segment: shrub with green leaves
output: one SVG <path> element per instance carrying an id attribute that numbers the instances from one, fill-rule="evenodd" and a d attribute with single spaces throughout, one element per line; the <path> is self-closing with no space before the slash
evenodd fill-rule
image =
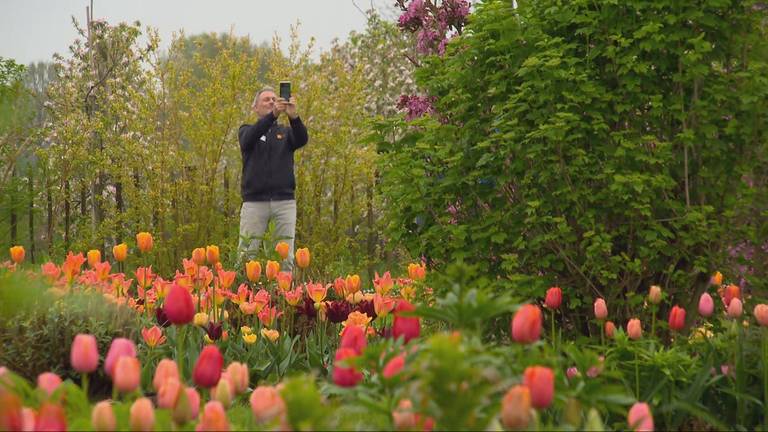
<path id="1" fill-rule="evenodd" d="M 570 307 L 589 306 L 594 296 L 603 296 L 627 317 L 637 305 L 623 302 L 652 284 L 662 284 L 672 295 L 696 291 L 738 238 L 760 246 L 767 219 L 757 217 L 765 204 L 766 121 L 768 97 L 764 7 L 753 1 L 532 1 L 513 3 L 499 0 L 478 3 L 463 34 L 450 42 L 444 56 L 427 57 L 417 71 L 418 84 L 434 99 L 437 114 L 408 123 L 398 119 L 379 123 L 371 139 L 380 144 L 382 177 L 381 192 L 386 202 L 389 235 L 416 256 L 424 254 L 436 267 L 458 259 L 476 263 L 493 275 L 541 276 L 548 284 L 560 284 L 571 296 Z M 543 295 L 543 285 L 533 285 L 521 295 Z M 752 279 L 753 286 L 765 284 L 761 279 Z"/>

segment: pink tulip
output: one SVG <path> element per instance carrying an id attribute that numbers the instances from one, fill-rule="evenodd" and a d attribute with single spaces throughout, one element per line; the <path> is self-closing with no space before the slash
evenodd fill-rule
<path id="1" fill-rule="evenodd" d="M 139 431 L 146 432 L 154 430 L 155 420 L 155 415 L 154 408 L 150 399 L 143 397 L 138 399 L 131 405 L 129 415 L 129 424 L 132 431 Z"/>
<path id="2" fill-rule="evenodd" d="M 70 358 L 70 363 L 75 370 L 81 373 L 92 373 L 97 369 L 99 359 L 98 346 L 95 336 L 88 334 L 77 334 L 71 347 Z"/>
<path id="3" fill-rule="evenodd" d="M 768 326 L 768 305 L 764 304 L 759 304 L 755 306 L 753 313 L 759 325 L 764 327 Z"/>
<path id="4" fill-rule="evenodd" d="M 552 287 L 547 290 L 545 300 L 545 305 L 547 308 L 552 310 L 557 309 L 561 306 L 562 300 L 562 292 L 561 288 L 557 287 Z"/>
<path id="5" fill-rule="evenodd" d="M 284 402 L 276 388 L 271 386 L 258 386 L 252 393 L 250 397 L 250 403 L 254 417 L 260 423 L 268 422 L 279 416 L 282 416 L 285 412 L 286 407 Z"/>
<path id="6" fill-rule="evenodd" d="M 113 379 L 113 385 L 122 393 L 127 393 L 135 391 L 139 388 L 141 376 L 141 367 L 138 359 L 134 357 L 123 356 L 118 359 L 114 370 Z"/>
<path id="7" fill-rule="evenodd" d="M 637 402 L 630 409 L 628 413 L 628 424 L 631 429 L 637 432 L 643 431 L 643 432 L 647 431 L 652 432 L 654 429 L 653 417 L 650 408 L 647 403 Z"/>
<path id="8" fill-rule="evenodd" d="M 522 306 L 515 314 L 511 323 L 511 330 L 513 338 L 517 343 L 528 344 L 533 343 L 539 339 L 542 329 L 542 322 L 543 320 L 541 310 L 535 305 L 528 304 Z"/>
<path id="9" fill-rule="evenodd" d="M 215 401 L 210 401 L 204 406 L 202 417 L 196 429 L 198 431 L 228 431 L 230 427 L 227 418 L 225 410 L 222 404 L 218 401 L 214 400 Z"/>
<path id="10" fill-rule="evenodd" d="M 342 330 L 339 348 L 352 348 L 357 354 L 361 354 L 367 345 L 367 340 L 364 329 L 357 325 L 349 325 Z"/>
<path id="11" fill-rule="evenodd" d="M 603 320 L 607 318 L 608 314 L 607 306 L 605 300 L 599 297 L 594 303 L 594 313 L 597 320 Z"/>
<path id="12" fill-rule="evenodd" d="M 163 382 L 157 394 L 157 404 L 159 408 L 166 409 L 172 409 L 176 404 L 179 398 L 180 394 L 184 389 L 182 385 L 177 378 L 171 377 Z"/>
<path id="13" fill-rule="evenodd" d="M 384 378 L 388 379 L 393 377 L 399 374 L 403 369 L 405 365 L 405 354 L 399 354 L 387 362 L 383 370 L 382 374 Z"/>
<path id="14" fill-rule="evenodd" d="M 569 367 L 566 371 L 566 375 L 569 380 L 571 380 L 581 375 L 580 374 L 580 373 L 576 367 Z"/>
<path id="15" fill-rule="evenodd" d="M 35 431 L 66 431 L 67 426 L 66 421 L 66 417 L 64 409 L 58 405 L 49 403 L 45 403 L 40 407 L 35 424 Z"/>
<path id="16" fill-rule="evenodd" d="M 743 310 L 743 306 L 742 302 L 738 297 L 734 297 L 730 302 L 727 309 L 727 313 L 728 317 L 733 318 L 739 318 L 742 314 Z"/>
<path id="17" fill-rule="evenodd" d="M 110 401 L 105 400 L 97 403 L 92 410 L 91 419 L 93 429 L 99 431 L 112 431 L 116 430 L 117 424 L 115 415 Z"/>
<path id="18" fill-rule="evenodd" d="M 227 367 L 226 371 L 228 374 L 231 382 L 233 386 L 233 390 L 238 394 L 244 393 L 248 389 L 249 381 L 249 375 L 248 366 L 242 363 L 237 362 L 233 362 Z"/>
<path id="19" fill-rule="evenodd" d="M 170 378 L 175 378 L 176 380 L 180 380 L 178 369 L 176 362 L 170 359 L 165 358 L 160 361 L 157 366 L 155 372 L 153 380 L 153 388 L 157 391 L 159 391 L 165 381 Z"/>
<path id="20" fill-rule="evenodd" d="M 636 318 L 632 318 L 634 319 L 630 319 L 627 325 L 627 334 L 630 339 L 637 340 L 642 337 L 642 328 L 640 320 Z"/>
<path id="21" fill-rule="evenodd" d="M 356 357 L 357 353 L 351 348 L 339 348 L 336 353 L 333 371 L 333 380 L 335 384 L 341 387 L 355 387 L 363 378 L 362 373 L 357 370 L 352 366 L 345 366 L 341 364 L 345 359 Z"/>
<path id="22" fill-rule="evenodd" d="M 108 376 L 113 377 L 115 366 L 119 357 L 123 356 L 136 357 L 136 349 L 135 345 L 131 340 L 123 338 L 115 338 L 112 342 L 104 363 L 105 370 Z"/>
<path id="23" fill-rule="evenodd" d="M 41 389 L 50 397 L 62 383 L 62 379 L 56 374 L 51 372 L 45 372 L 40 374 L 37 378 L 37 386 Z"/>
<path id="24" fill-rule="evenodd" d="M 530 366 L 524 372 L 523 383 L 530 391 L 532 404 L 535 408 L 542 409 L 547 407 L 551 404 L 554 397 L 554 373 L 551 368 L 540 366 Z"/>
<path id="25" fill-rule="evenodd" d="M 705 292 L 701 296 L 698 305 L 699 314 L 704 317 L 709 317 L 713 314 L 714 310 L 714 302 L 712 298 L 709 294 Z"/>
<path id="26" fill-rule="evenodd" d="M 605 336 L 609 338 L 613 338 L 615 333 L 616 328 L 614 323 L 611 321 L 606 321 L 604 326 L 605 332 Z"/>

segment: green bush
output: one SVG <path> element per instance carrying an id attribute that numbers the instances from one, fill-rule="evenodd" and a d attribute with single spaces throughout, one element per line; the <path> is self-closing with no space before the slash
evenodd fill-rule
<path id="1" fill-rule="evenodd" d="M 137 314 L 132 310 L 109 303 L 99 294 L 87 292 L 73 292 L 58 298 L 47 292 L 48 286 L 43 281 L 28 278 L 19 272 L 0 274 L 0 343 L 3 348 L 0 352 L 0 363 L 21 376 L 34 382 L 38 374 L 48 371 L 56 373 L 64 379 L 70 378 L 79 383 L 80 374 L 70 368 L 70 348 L 75 335 L 82 333 L 94 334 L 98 342 L 100 357 L 100 367 L 97 372 L 91 375 L 90 385 L 91 391 L 97 394 L 109 394 L 111 383 L 103 370 L 103 361 L 113 338 L 122 337 L 138 340 L 140 326 Z"/>
<path id="2" fill-rule="evenodd" d="M 569 306 L 583 313 L 572 315 L 576 325 L 584 329 L 593 297 L 604 297 L 620 319 L 636 312 L 649 285 L 660 284 L 683 304 L 696 297 L 689 294 L 702 289 L 709 273 L 725 262 L 727 248 L 740 238 L 761 245 L 767 219 L 755 218 L 765 206 L 765 169 L 768 86 L 763 24 L 766 10 L 749 2 L 546 1 L 520 2 L 515 9 L 507 0 L 479 3 L 465 32 L 450 43 L 445 56 L 425 58 L 417 74 L 419 84 L 435 101 L 436 115 L 409 123 L 397 119 L 380 123 L 371 139 L 378 142 L 382 158 L 382 192 L 388 214 L 388 234 L 415 256 L 426 255 L 436 267 L 459 259 L 474 263 L 494 276 L 541 277 L 545 283 L 516 294 L 541 297 L 547 284 L 560 284 L 569 296 Z M 752 286 L 764 284 L 755 278 Z"/>

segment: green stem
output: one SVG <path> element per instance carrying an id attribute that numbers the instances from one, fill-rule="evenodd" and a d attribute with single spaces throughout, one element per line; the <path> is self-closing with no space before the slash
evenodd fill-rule
<path id="1" fill-rule="evenodd" d="M 552 343 L 553 349 L 556 349 L 555 325 L 555 314 L 554 310 L 550 310 L 551 322 L 551 331 Z"/>
<path id="2" fill-rule="evenodd" d="M 601 342 L 601 346 L 604 346 L 605 344 L 605 326 L 603 320 L 598 320 L 599 325 L 600 329 Z"/>
<path id="3" fill-rule="evenodd" d="M 176 327 L 177 332 L 176 351 L 176 359 L 179 370 L 180 380 L 183 384 L 185 381 L 185 372 L 184 349 L 186 332 L 185 331 L 186 325 Z"/>
<path id="4" fill-rule="evenodd" d="M 651 335 L 651 339 L 652 341 L 655 337 L 655 332 L 656 312 L 656 308 L 655 304 L 652 308 L 652 320 Z"/>
<path id="5" fill-rule="evenodd" d="M 763 336 L 762 340 L 763 344 L 763 373 L 764 407 L 764 428 L 768 430 L 768 328 L 763 327 L 762 332 L 763 332 Z"/>
<path id="6" fill-rule="evenodd" d="M 82 376 L 81 385 L 84 395 L 85 393 L 86 398 L 88 398 L 88 385 L 89 383 L 88 378 L 88 374 L 83 372 Z"/>
<path id="7" fill-rule="evenodd" d="M 737 419 L 744 419 L 744 410 L 745 406 L 742 394 L 744 386 L 743 382 L 744 378 L 743 365 L 742 336 L 741 326 L 737 318 L 734 322 L 736 333 L 735 367 L 736 377 L 736 390 L 738 395 L 737 398 Z"/>
<path id="8" fill-rule="evenodd" d="M 640 400 L 639 381 L 640 381 L 639 376 L 639 361 L 637 352 L 636 349 L 634 353 L 635 355 L 635 377 L 636 383 L 635 390 L 637 400 Z"/>

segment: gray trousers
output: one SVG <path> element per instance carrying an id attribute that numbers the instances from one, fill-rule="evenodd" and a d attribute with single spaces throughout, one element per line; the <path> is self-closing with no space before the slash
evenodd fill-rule
<path id="1" fill-rule="evenodd" d="M 294 241 L 296 225 L 296 200 L 281 200 L 275 201 L 243 202 L 240 215 L 240 241 L 238 247 L 240 255 L 245 253 L 256 254 L 261 246 L 261 239 L 266 231 L 270 218 L 275 220 L 275 244 L 279 241 L 283 241 L 289 244 L 289 256 L 281 264 L 281 271 L 291 271 L 293 267 L 294 253 Z M 251 238 L 250 243 L 246 245 L 243 241 L 243 237 Z M 275 245 L 269 245 L 273 250 Z M 280 240 L 281 237 L 289 237 Z"/>

